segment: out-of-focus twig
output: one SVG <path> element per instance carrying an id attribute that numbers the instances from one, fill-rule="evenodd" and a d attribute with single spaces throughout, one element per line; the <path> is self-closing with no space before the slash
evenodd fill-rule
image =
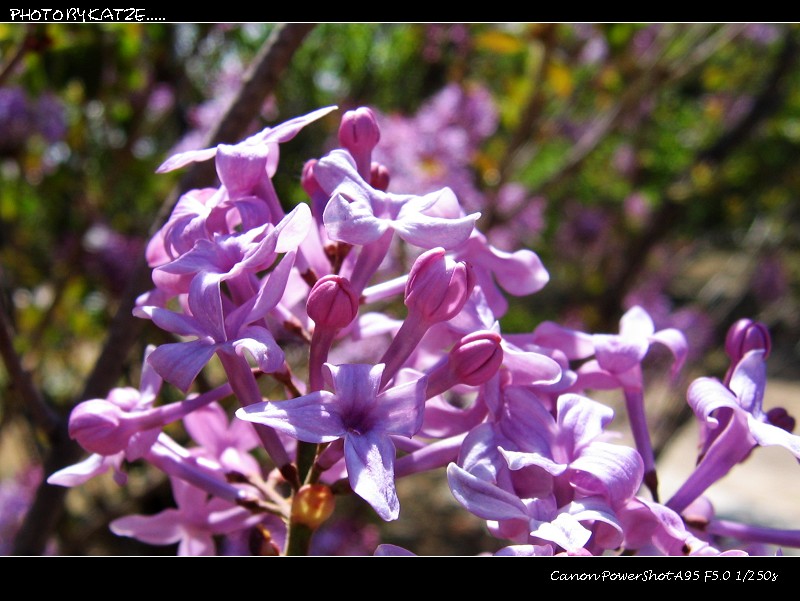
<path id="1" fill-rule="evenodd" d="M 260 112 L 264 100 L 276 87 L 295 52 L 314 27 L 315 23 L 287 23 L 277 25 L 263 45 L 246 73 L 239 92 L 215 130 L 209 136 L 207 146 L 234 142 L 244 134 L 252 121 Z M 144 256 L 141 256 L 109 328 L 109 332 L 99 357 L 86 382 L 79 400 L 104 397 L 122 374 L 125 362 L 141 331 L 142 321 L 132 315 L 136 299 L 151 286 L 150 272 Z M 35 499 L 17 536 L 13 552 L 17 555 L 40 555 L 61 517 L 66 488 L 49 485 L 43 482 L 38 489 Z M 151 228 L 151 233 L 155 233 L 168 217 L 181 194 L 188 190 L 213 184 L 215 174 L 213 161 L 193 164 L 163 204 Z M 82 454 L 81 448 L 68 437 L 66 420 L 52 431 L 50 450 L 44 462 L 45 476 L 77 461 Z"/>

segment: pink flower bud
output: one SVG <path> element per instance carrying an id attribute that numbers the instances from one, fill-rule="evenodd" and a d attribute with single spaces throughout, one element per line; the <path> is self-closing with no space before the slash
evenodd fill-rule
<path id="1" fill-rule="evenodd" d="M 373 150 L 380 140 L 380 132 L 374 112 L 369 107 L 360 107 L 353 110 L 348 111 L 343 115 L 338 134 L 340 143 L 355 159 L 359 174 L 366 179 L 370 178 L 371 155 Z"/>
<path id="2" fill-rule="evenodd" d="M 446 252 L 441 246 L 427 251 L 418 257 L 411 269 L 406 285 L 405 303 L 409 310 L 418 313 L 421 318 L 431 323 L 450 320 L 459 313 L 468 299 L 475 284 L 475 275 L 470 265 L 462 261 L 457 262 L 446 256 Z"/>
<path id="3" fill-rule="evenodd" d="M 348 111 L 343 115 L 338 133 L 339 142 L 354 156 L 366 152 L 371 152 L 380 140 L 380 133 L 375 114 L 368 106 Z"/>
<path id="4" fill-rule="evenodd" d="M 468 385 L 477 386 L 484 383 L 494 376 L 502 363 L 504 355 L 501 345 L 501 338 L 499 334 L 489 331 L 478 331 L 465 336 L 450 350 L 450 359 L 452 367 L 460 382 Z"/>
<path id="5" fill-rule="evenodd" d="M 314 176 L 313 170 L 317 162 L 317 159 L 311 159 L 306 162 L 303 167 L 301 177 L 301 185 L 310 198 L 314 198 L 315 194 L 322 194 L 324 193 L 322 189 Z"/>
<path id="6" fill-rule="evenodd" d="M 769 423 L 790 433 L 793 433 L 796 423 L 795 418 L 789 414 L 785 408 L 781 407 L 775 407 L 766 412 L 766 416 Z"/>
<path id="7" fill-rule="evenodd" d="M 374 162 L 371 164 L 370 177 L 370 184 L 375 190 L 385 191 L 387 190 L 390 182 L 390 174 L 388 168 L 384 165 Z"/>
<path id="8" fill-rule="evenodd" d="M 332 328 L 343 328 L 352 322 L 357 314 L 359 306 L 359 298 L 353 290 L 348 279 L 338 275 L 326 275 L 317 281 L 311 290 L 307 302 L 307 312 L 310 318 L 314 321 L 316 326 L 322 326 Z"/>
<path id="9" fill-rule="evenodd" d="M 734 323 L 729 329 L 726 337 L 725 346 L 726 352 L 735 364 L 749 351 L 758 349 L 765 351 L 764 357 L 766 358 L 769 354 L 771 349 L 771 339 L 769 331 L 765 324 L 751 320 L 752 319 L 743 318 Z"/>
<path id="10" fill-rule="evenodd" d="M 125 417 L 121 409 L 114 404 L 104 399 L 95 399 L 79 403 L 72 411 L 70 415 L 68 428 L 70 437 L 75 440 L 85 449 L 90 452 L 102 455 L 112 455 L 124 450 L 128 443 L 130 433 L 126 432 L 123 422 Z"/>

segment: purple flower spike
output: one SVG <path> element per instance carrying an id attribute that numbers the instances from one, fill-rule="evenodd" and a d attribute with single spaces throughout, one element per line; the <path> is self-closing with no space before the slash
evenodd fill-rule
<path id="1" fill-rule="evenodd" d="M 384 365 L 348 364 L 337 366 L 325 364 L 325 377 L 333 392 L 323 390 L 299 397 L 278 402 L 262 402 L 237 410 L 236 414 L 240 419 L 269 426 L 302 441 L 313 443 L 327 443 L 343 438 L 346 469 L 353 491 L 369 503 L 383 520 L 389 521 L 399 518 L 399 503 L 394 482 L 395 447 L 389 435 L 411 437 L 421 428 L 427 381 L 425 377 L 379 392 Z"/>

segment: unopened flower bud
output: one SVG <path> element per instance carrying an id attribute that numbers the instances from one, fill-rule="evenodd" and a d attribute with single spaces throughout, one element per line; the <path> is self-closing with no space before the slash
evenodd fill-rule
<path id="1" fill-rule="evenodd" d="M 296 494 L 292 505 L 291 518 L 293 522 L 305 525 L 314 531 L 331 516 L 335 508 L 335 498 L 330 487 L 323 484 L 314 484 L 312 485 L 304 485 Z"/>
<path id="2" fill-rule="evenodd" d="M 374 112 L 369 107 L 360 107 L 353 110 L 348 111 L 343 115 L 338 134 L 340 143 L 355 159 L 359 173 L 366 179 L 370 177 L 371 155 L 373 150 L 380 140 L 380 132 Z"/>
<path id="3" fill-rule="evenodd" d="M 307 302 L 307 312 L 310 318 L 314 321 L 316 326 L 322 326 L 330 328 L 343 328 L 351 323 L 357 314 L 359 306 L 359 300 L 348 279 L 338 275 L 331 274 L 323 277 L 318 280 L 310 291 Z"/>
<path id="4" fill-rule="evenodd" d="M 320 194 L 324 193 L 322 189 L 314 176 L 313 170 L 318 161 L 315 159 L 311 159 L 304 164 L 301 175 L 301 185 L 310 198 L 314 198 L 315 194 Z"/>
<path id="5" fill-rule="evenodd" d="M 388 169 L 385 165 L 375 162 L 371 163 L 370 178 L 370 184 L 375 190 L 385 191 L 387 190 L 390 182 L 390 174 Z"/>
<path id="6" fill-rule="evenodd" d="M 475 284 L 475 275 L 470 265 L 462 261 L 456 261 L 446 256 L 446 252 L 441 246 L 427 251 L 418 257 L 411 269 L 406 285 L 405 302 L 410 311 L 416 311 L 426 322 L 435 323 L 450 320 L 459 313 L 468 299 Z"/>
<path id="7" fill-rule="evenodd" d="M 129 435 L 123 427 L 124 414 L 115 404 L 103 399 L 94 399 L 79 403 L 72 411 L 70 415 L 68 429 L 70 437 L 75 440 L 85 449 L 90 452 L 106 456 L 115 454 L 125 449 L 129 440 Z"/>
<path id="8" fill-rule="evenodd" d="M 726 336 L 725 347 L 726 352 L 735 364 L 749 351 L 754 350 L 765 350 L 764 356 L 765 358 L 769 355 L 771 347 L 771 339 L 769 331 L 765 324 L 751 320 L 752 319 L 743 318 L 734 323 L 729 329 Z"/>
<path id="9" fill-rule="evenodd" d="M 489 331 L 479 331 L 464 336 L 453 348 L 450 352 L 450 359 L 454 371 L 461 382 L 468 385 L 477 386 L 484 383 L 494 376 L 502 363 L 504 355 L 501 345 L 501 338 L 499 334 Z"/>
<path id="10" fill-rule="evenodd" d="M 796 423 L 795 418 L 789 414 L 785 408 L 781 407 L 775 407 L 766 412 L 766 416 L 769 422 L 769 423 L 790 433 L 793 433 Z"/>

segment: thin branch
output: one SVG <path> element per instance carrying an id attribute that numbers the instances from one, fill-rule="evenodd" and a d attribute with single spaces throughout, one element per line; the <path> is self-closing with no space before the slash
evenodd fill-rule
<path id="1" fill-rule="evenodd" d="M 262 47 L 245 76 L 237 96 L 215 130 L 209 135 L 208 146 L 234 142 L 244 135 L 249 125 L 259 114 L 265 98 L 275 90 L 292 57 L 310 31 L 314 28 L 315 23 L 287 23 L 277 25 Z M 144 321 L 133 316 L 136 298 L 151 287 L 150 271 L 143 254 L 139 260 L 112 322 L 103 348 L 78 400 L 104 397 L 119 379 L 126 359 L 139 336 Z M 17 536 L 13 552 L 17 555 L 40 555 L 62 515 L 64 498 L 68 489 L 49 485 L 43 482 Z M 211 184 L 215 177 L 213 161 L 193 164 L 162 206 L 151 228 L 151 233 L 155 233 L 167 219 L 181 194 L 191 189 Z M 43 463 L 46 476 L 76 462 L 84 452 L 68 435 L 65 421 L 52 433 L 50 450 Z"/>

